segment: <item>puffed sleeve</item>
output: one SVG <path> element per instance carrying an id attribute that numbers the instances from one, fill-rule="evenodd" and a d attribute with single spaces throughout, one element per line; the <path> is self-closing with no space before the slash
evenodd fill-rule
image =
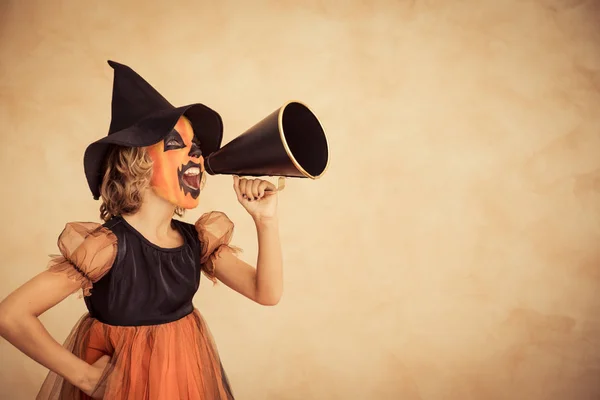
<path id="1" fill-rule="evenodd" d="M 58 247 L 61 255 L 52 255 L 48 268 L 51 272 L 66 273 L 70 278 L 80 283 L 84 296 L 89 296 L 93 285 L 107 273 L 113 265 L 117 252 L 117 239 L 113 232 L 97 223 L 89 222 L 69 222 L 65 227 L 58 239 Z"/>
<path id="2" fill-rule="evenodd" d="M 241 250 L 240 248 L 230 245 L 234 229 L 234 224 L 223 212 L 213 211 L 204 214 L 196 221 L 195 226 L 201 245 L 201 263 L 204 274 L 214 283 L 216 282 L 215 271 L 215 263 L 217 259 L 223 251 L 228 251 L 237 255 Z"/>

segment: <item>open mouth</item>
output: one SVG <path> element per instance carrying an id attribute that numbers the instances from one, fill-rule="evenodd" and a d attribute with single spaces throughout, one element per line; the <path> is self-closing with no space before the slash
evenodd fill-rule
<path id="1" fill-rule="evenodd" d="M 190 161 L 186 165 L 182 166 L 182 169 L 178 170 L 179 183 L 181 190 L 183 190 L 184 194 L 189 194 L 195 199 L 199 196 L 200 192 L 200 184 L 202 176 L 200 165 L 196 163 Z"/>
<path id="2" fill-rule="evenodd" d="M 196 190 L 200 189 L 200 181 L 201 175 L 199 167 L 190 167 L 184 171 L 182 178 L 184 185 L 191 189 Z"/>

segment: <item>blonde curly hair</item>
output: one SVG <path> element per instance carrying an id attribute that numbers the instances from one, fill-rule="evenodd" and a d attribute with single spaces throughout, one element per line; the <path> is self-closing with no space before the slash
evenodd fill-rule
<path id="1" fill-rule="evenodd" d="M 100 208 L 100 217 L 103 221 L 107 221 L 114 216 L 120 216 L 124 214 L 132 214 L 138 211 L 142 203 L 144 190 L 149 187 L 152 174 L 152 161 L 144 147 L 127 147 L 115 145 L 111 147 L 105 162 L 104 174 L 100 190 L 102 201 Z M 178 216 L 183 216 L 184 208 L 176 207 L 175 212 Z"/>

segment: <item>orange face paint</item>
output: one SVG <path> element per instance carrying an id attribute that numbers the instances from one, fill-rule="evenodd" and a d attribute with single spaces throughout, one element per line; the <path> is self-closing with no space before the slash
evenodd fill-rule
<path id="1" fill-rule="evenodd" d="M 195 137 L 192 126 L 187 118 L 181 117 L 172 131 L 161 142 L 148 147 L 148 153 L 153 162 L 153 172 L 151 184 L 155 193 L 177 206 L 188 209 L 195 208 L 198 204 L 199 200 L 201 176 L 204 171 L 204 160 L 201 153 L 200 144 Z"/>

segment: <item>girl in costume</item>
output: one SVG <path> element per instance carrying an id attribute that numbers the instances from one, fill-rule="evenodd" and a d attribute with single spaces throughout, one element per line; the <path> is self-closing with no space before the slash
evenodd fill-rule
<path id="1" fill-rule="evenodd" d="M 50 370 L 38 394 L 38 399 L 87 399 L 92 398 L 169 400 L 234 399 L 215 345 L 201 315 L 192 303 L 202 273 L 214 282 L 218 280 L 248 298 L 262 305 L 276 305 L 282 293 L 282 266 L 277 217 L 277 195 L 274 185 L 264 180 L 234 178 L 233 186 L 238 200 L 256 223 L 259 250 L 256 268 L 236 257 L 236 248 L 230 245 L 234 225 L 223 212 L 205 213 L 192 225 L 173 217 L 197 206 L 205 175 L 203 160 L 221 147 L 222 121 L 218 113 L 200 103 L 175 108 L 147 82 L 129 67 L 109 60 L 114 72 L 111 122 L 108 135 L 87 147 L 84 157 L 84 170 L 94 199 L 102 199 L 100 214 L 103 222 L 68 222 L 58 237 L 59 255 L 52 256 L 48 269 L 21 286 L 0 303 L 0 334 L 25 354 Z M 50 336 L 38 319 L 39 315 L 82 288 L 87 310 L 62 346 Z"/>

